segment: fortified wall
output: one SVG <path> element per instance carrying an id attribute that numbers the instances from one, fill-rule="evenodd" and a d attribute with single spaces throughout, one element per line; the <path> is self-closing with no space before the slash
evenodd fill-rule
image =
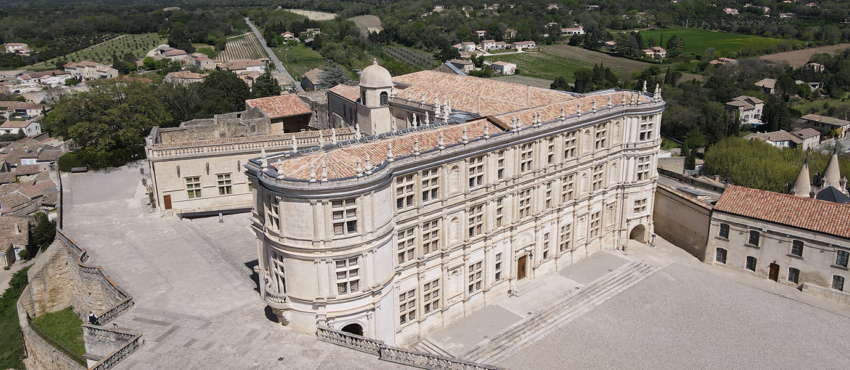
<path id="1" fill-rule="evenodd" d="M 665 185 L 657 184 L 653 217 L 655 222 L 655 232 L 668 241 L 697 257 L 700 261 L 704 261 L 709 232 L 711 211 L 712 207 L 694 198 Z"/>
<path id="2" fill-rule="evenodd" d="M 61 231 L 57 230 L 55 241 L 28 271 L 28 284 L 17 303 L 20 326 L 22 330 L 27 357 L 25 363 L 28 369 L 108 369 L 140 346 L 140 335 L 93 325 L 83 325 L 86 355 L 82 357 L 70 351 L 32 325 L 32 319 L 46 313 L 58 311 L 70 306 L 84 322 L 88 321 L 88 312 L 93 311 L 99 318 L 101 325 L 105 325 L 133 306 L 133 298 L 113 282 L 100 267 L 85 265 L 88 258 L 87 252 L 65 236 Z"/>

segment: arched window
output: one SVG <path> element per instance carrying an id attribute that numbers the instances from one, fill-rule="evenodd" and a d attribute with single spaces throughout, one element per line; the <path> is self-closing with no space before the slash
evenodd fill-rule
<path id="1" fill-rule="evenodd" d="M 383 106 L 387 106 L 388 104 L 388 96 L 387 92 L 381 92 L 380 95 L 380 105 Z"/>

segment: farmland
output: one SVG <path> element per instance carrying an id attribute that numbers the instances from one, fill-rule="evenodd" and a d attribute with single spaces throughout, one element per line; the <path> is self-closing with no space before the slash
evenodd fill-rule
<path id="1" fill-rule="evenodd" d="M 541 52 L 526 52 L 514 54 L 501 55 L 497 55 L 485 57 L 490 62 L 502 61 L 516 64 L 521 75 L 548 80 L 553 80 L 557 77 L 561 76 L 565 77 L 568 81 L 573 82 L 574 78 L 574 72 L 583 68 L 591 68 L 592 64 L 583 63 L 540 51 Z"/>
<path id="2" fill-rule="evenodd" d="M 666 47 L 666 41 L 675 34 L 684 41 L 685 47 L 684 54 L 692 54 L 701 55 L 705 53 L 706 49 L 713 48 L 721 54 L 731 56 L 736 56 L 738 52 L 750 50 L 756 50 L 771 46 L 775 46 L 784 42 L 800 44 L 800 41 L 728 33 L 703 29 L 691 28 L 683 29 L 664 29 L 645 31 L 640 33 L 645 43 L 650 38 L 654 38 L 659 45 Z"/>
<path id="3" fill-rule="evenodd" d="M 826 53 L 832 55 L 837 52 L 840 52 L 850 47 L 850 44 L 841 44 L 824 46 L 793 51 L 766 55 L 760 57 L 761 60 L 777 63 L 784 61 L 788 62 L 791 67 L 798 68 L 804 66 L 811 58 L 812 55 Z"/>
<path id="4" fill-rule="evenodd" d="M 148 51 L 167 41 L 155 33 L 147 33 L 149 34 L 126 35 L 122 35 L 94 46 L 68 54 L 63 58 L 52 59 L 45 62 L 38 63 L 30 67 L 33 69 L 50 69 L 55 68 L 57 59 L 69 62 L 79 62 L 85 60 L 111 65 L 112 63 L 112 55 L 115 54 L 121 57 L 128 53 L 132 54 L 137 58 L 143 58 Z"/>
<path id="5" fill-rule="evenodd" d="M 545 45 L 540 48 L 545 52 L 565 59 L 569 62 L 578 63 L 587 66 L 592 66 L 598 63 L 602 63 L 617 73 L 621 79 L 629 79 L 633 72 L 646 70 L 653 64 L 624 58 L 619 58 L 603 53 L 563 44 L 557 45 Z M 572 72 L 569 73 L 570 80 L 572 80 Z"/>
<path id="6" fill-rule="evenodd" d="M 227 39 L 225 50 L 218 55 L 218 60 L 227 61 L 239 59 L 257 59 L 267 57 L 262 47 L 254 34 L 251 33 Z"/>
<path id="7" fill-rule="evenodd" d="M 371 32 L 379 32 L 382 30 L 381 21 L 377 16 L 371 15 L 362 15 L 358 16 L 347 19 L 353 21 L 360 30 L 362 35 L 367 35 Z"/>
<path id="8" fill-rule="evenodd" d="M 431 55 L 422 51 L 400 47 L 385 47 L 383 51 L 387 54 L 395 59 L 412 66 L 422 69 L 432 69 L 436 64 Z"/>
<path id="9" fill-rule="evenodd" d="M 325 63 L 325 59 L 317 52 L 299 43 L 296 47 L 280 47 L 272 49 L 283 64 L 285 69 L 297 80 L 306 72 L 314 68 L 321 68 Z"/>
<path id="10" fill-rule="evenodd" d="M 299 15 L 304 16 L 312 20 L 322 21 L 326 20 L 330 20 L 335 19 L 336 15 L 332 13 L 328 13 L 324 12 L 307 10 L 293 9 L 287 9 L 285 10 Z"/>

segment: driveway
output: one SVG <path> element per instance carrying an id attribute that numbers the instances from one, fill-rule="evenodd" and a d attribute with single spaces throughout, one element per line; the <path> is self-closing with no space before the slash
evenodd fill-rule
<path id="1" fill-rule="evenodd" d="M 245 17 L 245 21 L 250 27 L 254 33 L 260 43 L 268 55 L 270 59 L 276 67 L 277 71 L 282 73 L 286 75 L 292 83 L 292 85 L 296 92 L 304 92 L 300 85 L 300 83 L 296 83 L 295 79 L 288 73 L 279 59 L 276 55 L 268 46 L 266 42 L 259 31 L 255 25 L 250 22 L 249 18 Z"/>

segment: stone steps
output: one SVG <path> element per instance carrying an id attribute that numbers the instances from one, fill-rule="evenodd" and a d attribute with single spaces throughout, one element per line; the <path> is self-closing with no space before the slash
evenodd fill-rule
<path id="1" fill-rule="evenodd" d="M 426 338 L 421 341 L 414 346 L 413 349 L 424 352 L 445 357 L 454 358 L 455 356 L 443 348 L 437 343 L 426 337 Z"/>
<path id="2" fill-rule="evenodd" d="M 572 321 L 649 276 L 657 270 L 652 266 L 641 262 L 630 262 L 580 289 L 576 294 L 562 299 L 556 302 L 546 311 L 534 315 L 509 327 L 493 338 L 480 344 L 474 348 L 459 356 L 465 360 L 479 363 L 492 364 L 541 338 L 553 330 Z"/>

